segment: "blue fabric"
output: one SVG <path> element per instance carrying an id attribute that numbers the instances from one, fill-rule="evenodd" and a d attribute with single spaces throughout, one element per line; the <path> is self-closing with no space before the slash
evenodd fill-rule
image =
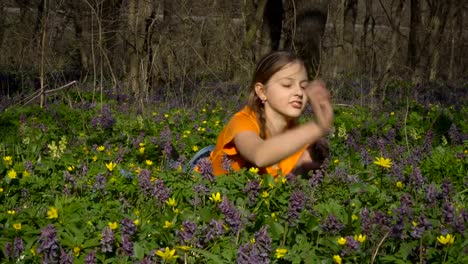
<path id="1" fill-rule="evenodd" d="M 208 146 L 203 148 L 197 152 L 189 162 L 188 164 L 188 168 L 187 169 L 193 170 L 199 160 L 206 157 L 209 157 L 212 151 L 213 151 L 215 147 L 214 145 L 210 145 Z"/>

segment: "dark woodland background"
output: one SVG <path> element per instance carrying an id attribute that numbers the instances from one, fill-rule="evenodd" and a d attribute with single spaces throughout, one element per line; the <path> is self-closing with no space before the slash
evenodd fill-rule
<path id="1" fill-rule="evenodd" d="M 73 81 L 95 91 L 106 89 L 127 94 L 143 103 L 156 94 L 189 97 L 191 92 L 202 92 L 202 87 L 215 84 L 234 83 L 245 86 L 248 82 L 256 60 L 263 54 L 274 49 L 293 50 L 305 58 L 311 70 L 311 77 L 318 76 L 327 80 L 349 79 L 367 95 L 384 100 L 391 83 L 410 83 L 414 85 L 431 82 L 443 83 L 443 89 L 459 89 L 466 95 L 468 30 L 467 16 L 468 0 L 333 0 L 329 1 L 309 0 L 36 0 L 0 0 L 0 102 L 5 105 L 13 98 L 26 98 L 27 94 L 55 89 Z M 221 85 L 223 90 L 231 87 Z M 336 93 L 341 88 L 334 86 Z M 343 86 L 341 93 L 347 93 Z"/>

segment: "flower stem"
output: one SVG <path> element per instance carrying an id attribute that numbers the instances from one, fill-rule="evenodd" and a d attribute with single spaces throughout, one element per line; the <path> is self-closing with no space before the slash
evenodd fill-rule
<path id="1" fill-rule="evenodd" d="M 288 231 L 289 231 L 288 229 L 288 225 L 289 225 L 287 221 L 285 224 L 285 228 L 282 241 L 281 242 L 281 246 L 284 246 L 285 244 L 286 239 Z"/>
<path id="2" fill-rule="evenodd" d="M 447 245 L 445 255 L 442 263 L 446 263 L 446 259 L 448 254 L 449 247 Z"/>
<path id="3" fill-rule="evenodd" d="M 422 240 L 422 236 L 420 239 L 420 253 L 419 251 L 420 259 L 420 264 L 423 264 L 423 255 Z"/>

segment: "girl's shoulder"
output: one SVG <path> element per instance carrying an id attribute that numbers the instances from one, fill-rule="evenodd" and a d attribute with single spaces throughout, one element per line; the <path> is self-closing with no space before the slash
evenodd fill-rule
<path id="1" fill-rule="evenodd" d="M 235 113 L 231 119 L 228 124 L 228 127 L 235 130 L 248 130 L 259 131 L 259 124 L 255 113 L 250 107 L 246 106 L 239 111 Z"/>

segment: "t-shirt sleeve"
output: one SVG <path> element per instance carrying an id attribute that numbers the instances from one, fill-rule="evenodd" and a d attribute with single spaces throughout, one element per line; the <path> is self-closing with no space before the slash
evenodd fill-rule
<path id="1" fill-rule="evenodd" d="M 252 131 L 258 134 L 260 131 L 257 121 L 255 117 L 244 112 L 239 113 L 235 114 L 227 125 L 225 131 L 223 140 L 224 144 L 224 152 L 228 155 L 234 155 L 238 153 L 234 145 L 233 140 L 236 135 L 241 132 L 246 131 Z"/>

